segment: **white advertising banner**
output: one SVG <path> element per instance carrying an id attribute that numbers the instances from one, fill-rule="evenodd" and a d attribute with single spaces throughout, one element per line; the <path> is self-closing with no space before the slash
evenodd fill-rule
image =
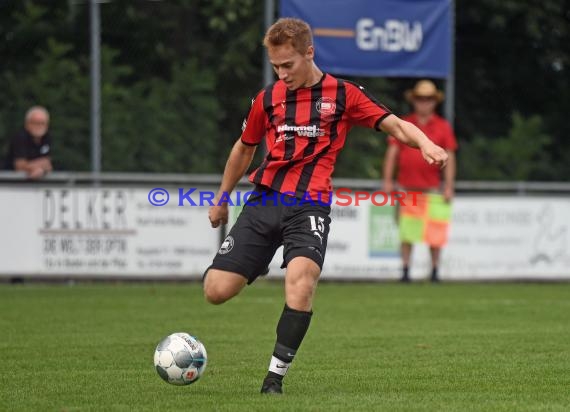
<path id="1" fill-rule="evenodd" d="M 451 235 L 448 248 L 444 250 L 442 270 L 444 279 L 570 279 L 570 198 L 545 197 L 487 196 L 485 197 L 459 197 L 455 203 L 451 228 Z"/>
<path id="2" fill-rule="evenodd" d="M 440 266 L 440 278 L 444 280 L 511 280 L 526 279 L 543 280 L 570 279 L 570 199 L 561 197 L 465 196 L 454 199 L 448 246 L 443 248 Z M 332 205 L 332 221 L 322 279 L 398 279 L 401 275 L 401 261 L 399 251 L 399 237 L 394 207 L 372 205 L 370 201 L 365 201 L 356 206 L 353 198 L 352 205 L 345 206 Z M 429 249 L 425 244 L 416 244 L 413 249 L 411 269 L 411 279 L 429 279 L 431 264 Z M 271 265 L 271 275 L 282 275 L 284 271 L 278 268 L 282 261 L 282 253 L 280 249 Z"/>
<path id="3" fill-rule="evenodd" d="M 208 219 L 208 195 L 213 189 L 202 188 L 190 194 L 187 189 L 167 188 L 168 192 L 150 193 L 148 188 L 134 187 L 55 187 L 26 185 L 0 187 L 0 260 L 0 276 L 73 277 L 109 277 L 198 278 L 210 264 L 220 245 L 220 232 L 211 228 Z M 440 274 L 441 280 L 503 280 L 528 279 L 545 280 L 570 279 L 570 198 L 551 196 L 467 196 L 458 196 L 453 203 L 449 242 L 442 252 Z M 322 279 L 399 279 L 401 272 L 398 230 L 393 206 L 375 206 L 368 200 L 360 200 L 357 206 L 354 194 L 349 197 L 345 194 L 343 205 L 332 203 L 332 220 Z M 426 279 L 430 270 L 429 248 L 422 243 L 414 247 L 411 269 L 411 279 Z M 283 276 L 281 248 L 270 265 L 270 277 Z M 232 221 L 241 208 L 232 208 Z M 164 206 L 155 206 L 165 200 L 170 197 Z"/>
<path id="4" fill-rule="evenodd" d="M 8 188 L 0 188 L 0 216 L 2 231 L 0 243 L 0 276 L 28 275 L 41 276 L 72 275 L 142 277 L 147 276 L 160 277 L 197 276 L 210 264 L 219 244 L 219 233 L 210 227 L 207 216 L 207 206 L 177 206 L 177 189 L 169 190 L 174 198 L 165 206 L 153 206 L 149 201 L 149 189 L 129 188 L 82 188 L 48 187 Z"/>

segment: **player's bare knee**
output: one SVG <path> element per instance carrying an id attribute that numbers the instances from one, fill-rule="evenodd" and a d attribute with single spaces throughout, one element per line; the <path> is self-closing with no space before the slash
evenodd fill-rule
<path id="1" fill-rule="evenodd" d="M 215 305 L 220 305 L 226 302 L 228 299 L 223 297 L 219 295 L 210 295 L 206 294 L 205 296 L 208 303 Z"/>
<path id="2" fill-rule="evenodd" d="M 227 293 L 222 290 L 218 286 L 214 285 L 208 285 L 204 284 L 204 295 L 207 302 L 215 305 L 219 305 L 227 301 L 231 296 L 228 296 Z"/>
<path id="3" fill-rule="evenodd" d="M 312 268 L 307 268 L 303 270 L 292 273 L 288 273 L 286 276 L 286 283 L 289 288 L 297 290 L 301 293 L 304 291 L 312 291 L 316 286 L 318 279 L 319 274 L 315 272 Z"/>
<path id="4" fill-rule="evenodd" d="M 291 280 L 288 284 L 289 288 L 294 294 L 299 295 L 305 295 L 312 294 L 312 292 L 315 288 L 316 282 L 314 278 L 307 276 L 299 277 Z"/>
<path id="5" fill-rule="evenodd" d="M 209 303 L 217 305 L 221 304 L 238 294 L 245 284 L 246 283 L 246 279 L 237 274 L 211 269 L 206 274 L 204 281 L 204 294 L 205 298 Z"/>
<path id="6" fill-rule="evenodd" d="M 206 301 L 212 304 L 218 305 L 225 302 L 228 299 L 225 296 L 223 289 L 219 284 L 220 283 L 213 281 L 210 277 L 210 279 L 206 276 L 203 289 Z"/>
<path id="7" fill-rule="evenodd" d="M 314 276 L 310 275 L 299 275 L 297 276 L 293 276 L 289 279 L 287 279 L 286 288 L 286 298 L 288 306 L 294 309 L 303 311 L 310 310 L 317 282 Z"/>

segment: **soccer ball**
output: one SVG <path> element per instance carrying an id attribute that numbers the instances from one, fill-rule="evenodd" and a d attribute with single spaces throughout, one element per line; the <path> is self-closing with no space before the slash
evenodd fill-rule
<path id="1" fill-rule="evenodd" d="M 154 355 L 154 365 L 160 377 L 165 381 L 174 385 L 188 385 L 197 381 L 203 373 L 206 367 L 207 361 L 207 354 L 204 345 L 197 339 L 187 333 L 175 333 L 168 336 L 157 345 Z"/>

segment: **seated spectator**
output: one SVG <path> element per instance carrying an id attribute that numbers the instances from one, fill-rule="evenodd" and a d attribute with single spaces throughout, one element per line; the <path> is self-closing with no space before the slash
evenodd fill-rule
<path id="1" fill-rule="evenodd" d="M 24 128 L 19 132 L 10 140 L 6 160 L 6 168 L 10 170 L 25 171 L 29 179 L 38 179 L 44 176 L 52 170 L 52 166 L 50 157 L 51 149 L 51 139 L 48 132 L 49 124 L 49 113 L 43 106 L 33 106 L 26 112 L 25 119 Z"/>

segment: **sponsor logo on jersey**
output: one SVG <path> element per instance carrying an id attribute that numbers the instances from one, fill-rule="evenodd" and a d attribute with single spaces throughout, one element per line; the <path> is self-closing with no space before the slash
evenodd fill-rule
<path id="1" fill-rule="evenodd" d="M 277 127 L 277 133 L 285 133 L 290 132 L 302 137 L 317 137 L 325 135 L 325 131 L 315 125 L 311 125 L 303 126 L 292 125 L 282 124 Z M 280 140 L 287 140 L 289 139 L 284 137 Z M 277 141 L 280 141 L 278 138 Z"/>

